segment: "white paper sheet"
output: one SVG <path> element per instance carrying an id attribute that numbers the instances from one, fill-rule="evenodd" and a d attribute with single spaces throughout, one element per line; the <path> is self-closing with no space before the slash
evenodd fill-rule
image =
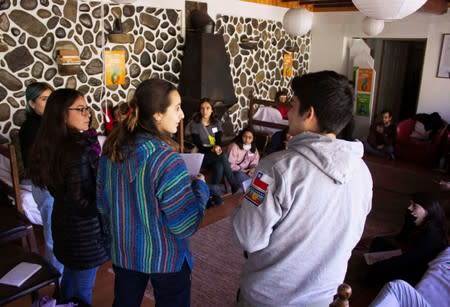
<path id="1" fill-rule="evenodd" d="M 244 192 L 246 192 L 250 185 L 251 185 L 252 179 L 250 179 L 252 178 L 248 179 L 242 182 L 242 187 Z"/>
<path id="2" fill-rule="evenodd" d="M 21 262 L 12 269 L 5 275 L 0 279 L 0 283 L 14 286 L 19 287 L 34 274 L 41 268 L 41 265 L 33 263 Z"/>
<path id="3" fill-rule="evenodd" d="M 204 155 L 205 154 L 199 153 L 191 153 L 183 154 L 182 152 L 181 156 L 183 159 L 185 163 L 188 170 L 188 174 L 191 176 L 195 176 L 199 174 L 203 159 Z"/>

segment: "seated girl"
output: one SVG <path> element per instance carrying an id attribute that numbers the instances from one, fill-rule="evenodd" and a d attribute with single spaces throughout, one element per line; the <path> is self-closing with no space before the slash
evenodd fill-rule
<path id="1" fill-rule="evenodd" d="M 212 170 L 211 187 L 212 191 L 220 194 L 220 184 L 224 176 L 227 179 L 231 186 L 232 193 L 237 192 L 240 186 L 238 181 L 235 179 L 227 157 L 223 152 L 221 145 L 222 129 L 221 123 L 215 114 L 212 103 L 208 98 L 203 98 L 200 103 L 199 111 L 193 116 L 193 120 L 190 125 L 190 129 L 192 140 L 200 152 L 204 154 L 204 157 L 202 167 Z"/>
<path id="2" fill-rule="evenodd" d="M 395 279 L 402 279 L 413 285 L 417 283 L 427 269 L 428 263 L 447 247 L 448 243 L 447 232 L 447 223 L 445 214 L 436 194 L 431 193 L 417 193 L 413 195 L 405 217 L 405 222 L 401 231 L 398 235 L 389 237 L 378 237 L 374 239 L 369 250 L 373 252 L 391 250 L 400 248 L 402 251 L 402 255 L 377 262 L 369 266 L 369 272 L 368 277 L 371 282 L 380 283 L 384 284 Z"/>
<path id="3" fill-rule="evenodd" d="M 249 128 L 244 128 L 239 134 L 234 141 L 230 146 L 228 155 L 228 159 L 230 163 L 233 174 L 237 180 L 241 183 L 251 178 L 253 175 L 256 167 L 259 162 L 260 156 L 258 151 L 254 143 L 254 132 Z"/>

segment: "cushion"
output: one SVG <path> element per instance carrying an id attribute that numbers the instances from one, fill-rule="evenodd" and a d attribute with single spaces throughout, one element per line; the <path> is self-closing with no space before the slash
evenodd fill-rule
<path id="1" fill-rule="evenodd" d="M 429 140 L 429 136 L 431 131 L 426 131 L 424 125 L 424 124 L 419 121 L 416 121 L 415 124 L 414 129 L 410 135 L 410 137 L 421 140 Z"/>

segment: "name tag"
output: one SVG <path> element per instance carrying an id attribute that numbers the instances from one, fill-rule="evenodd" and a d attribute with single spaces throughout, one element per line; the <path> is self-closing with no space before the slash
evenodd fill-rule
<path id="1" fill-rule="evenodd" d="M 214 133 L 214 134 L 218 132 L 218 128 L 217 127 L 213 127 L 212 129 L 212 133 Z"/>

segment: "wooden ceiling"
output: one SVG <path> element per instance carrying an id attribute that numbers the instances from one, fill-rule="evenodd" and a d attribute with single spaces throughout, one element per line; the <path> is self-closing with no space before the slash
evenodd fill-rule
<path id="1" fill-rule="evenodd" d="M 264 4 L 290 8 L 296 8 L 305 7 L 310 10 L 315 12 L 334 11 L 357 11 L 351 0 L 242 0 L 249 2 Z M 428 0 L 420 10 L 421 11 L 437 14 L 443 14 L 447 12 L 448 7 L 450 7 L 450 0 Z"/>

